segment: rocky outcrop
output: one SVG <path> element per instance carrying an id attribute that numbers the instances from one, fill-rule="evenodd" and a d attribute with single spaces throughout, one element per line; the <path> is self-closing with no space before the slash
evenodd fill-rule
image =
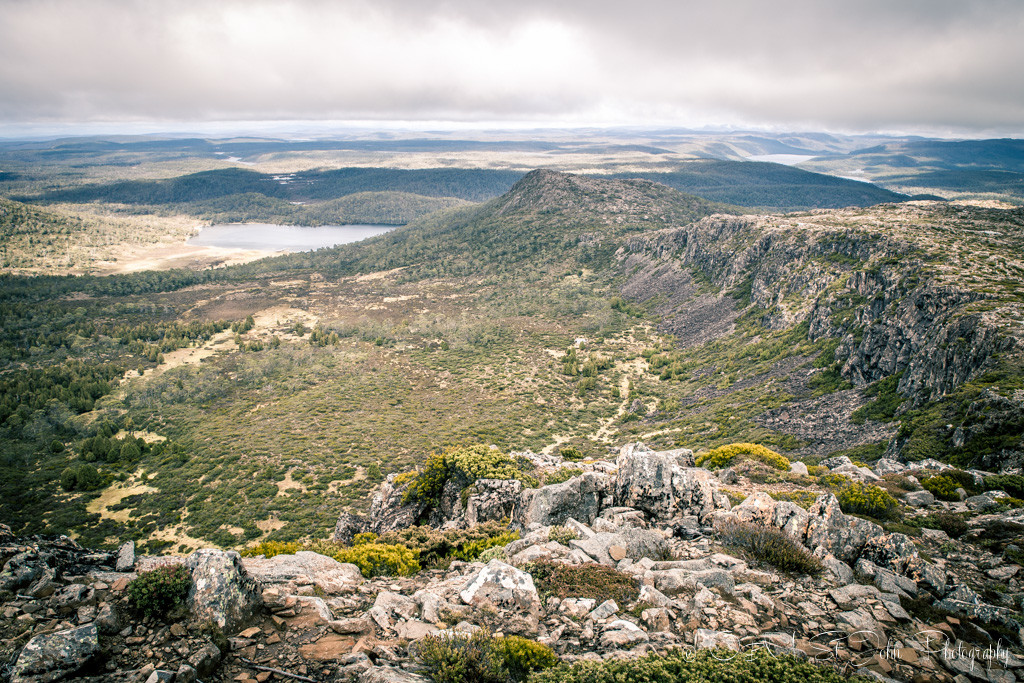
<path id="1" fill-rule="evenodd" d="M 597 517 L 603 506 L 611 503 L 612 480 L 609 476 L 595 472 L 587 472 L 565 482 L 536 489 L 527 489 L 522 491 L 513 522 L 524 529 L 532 524 L 547 526 L 560 524 L 569 519 L 584 521 L 589 524 Z"/>
<path id="2" fill-rule="evenodd" d="M 653 518 L 665 521 L 684 516 L 696 517 L 700 522 L 707 522 L 715 510 L 730 508 L 727 499 L 717 492 L 717 480 L 706 470 L 692 467 L 693 455 L 691 451 L 685 450 L 654 452 L 640 443 L 624 446 L 617 460 L 617 472 L 614 491 L 616 504 L 643 511 Z"/>

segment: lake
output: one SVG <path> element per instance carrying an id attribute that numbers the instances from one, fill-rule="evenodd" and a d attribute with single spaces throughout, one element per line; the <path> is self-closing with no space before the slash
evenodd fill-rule
<path id="1" fill-rule="evenodd" d="M 256 223 L 215 224 L 201 229 L 200 233 L 187 240 L 188 245 L 276 251 L 281 250 L 293 252 L 313 250 L 357 241 L 392 231 L 397 226 L 371 225 L 342 225 L 306 227 Z"/>

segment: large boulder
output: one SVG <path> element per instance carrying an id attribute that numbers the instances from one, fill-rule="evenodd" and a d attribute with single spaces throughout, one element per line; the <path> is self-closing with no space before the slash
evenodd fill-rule
<path id="1" fill-rule="evenodd" d="M 47 683 L 68 678 L 75 675 L 90 663 L 100 651 L 97 628 L 93 623 L 75 628 L 33 637 L 23 648 L 16 661 L 11 679 L 12 683 Z"/>
<path id="2" fill-rule="evenodd" d="M 813 550 L 820 548 L 848 564 L 856 561 L 869 539 L 884 534 L 884 530 L 878 525 L 868 521 L 842 513 L 838 499 L 831 493 L 826 493 L 819 496 L 808 512 L 808 518 L 804 543 L 809 548 Z"/>
<path id="3" fill-rule="evenodd" d="M 226 634 L 236 633 L 256 619 L 262 607 L 261 589 L 258 584 L 246 571 L 237 552 L 212 549 L 200 549 L 189 555 L 184 564 L 190 571 L 193 584 L 188 597 L 188 603 L 193 616 L 199 622 L 212 621 Z"/>
<path id="4" fill-rule="evenodd" d="M 725 496 L 718 493 L 718 480 L 707 470 L 692 467 L 692 453 L 677 450 L 673 451 L 655 452 L 638 443 L 623 448 L 617 460 L 618 469 L 615 485 L 615 504 L 641 510 L 654 518 L 664 520 L 690 515 L 696 516 L 703 524 L 709 521 L 713 512 L 720 509 L 729 510 L 729 505 Z"/>
<path id="5" fill-rule="evenodd" d="M 362 582 L 363 578 L 358 566 L 348 563 L 341 563 L 332 558 L 311 551 L 299 551 L 294 554 L 283 554 L 268 558 L 260 556 L 242 559 L 242 565 L 248 574 L 264 584 L 283 584 L 295 587 L 312 584 L 327 594 L 337 594 L 348 590 Z"/>
<path id="6" fill-rule="evenodd" d="M 603 508 L 605 496 L 610 493 L 612 486 L 611 478 L 607 475 L 594 472 L 587 472 L 565 482 L 536 489 L 523 490 L 514 518 L 515 525 L 521 528 L 525 528 L 534 523 L 544 526 L 558 525 L 572 519 L 591 524 Z"/>
<path id="7" fill-rule="evenodd" d="M 511 517 L 518 504 L 523 489 L 522 482 L 517 480 L 479 479 L 474 483 L 473 490 L 468 499 L 465 512 L 465 524 L 470 527 L 489 521 L 500 520 Z"/>

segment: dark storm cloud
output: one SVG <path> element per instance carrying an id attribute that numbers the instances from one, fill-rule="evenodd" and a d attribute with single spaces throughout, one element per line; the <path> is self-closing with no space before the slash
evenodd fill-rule
<path id="1" fill-rule="evenodd" d="M 1018 73 L 1024 59 L 1024 4 L 1016 0 L 963 3 L 938 0 L 835 2 L 820 0 L 695 2 L 644 0 L 627 3 L 598 0 L 483 2 L 477 0 L 275 1 L 9 0 L 0 6 L 0 121 L 53 120 L 378 119 L 531 120 L 547 123 L 675 123 L 683 125 L 765 125 L 860 129 L 1013 130 L 1024 128 L 1024 81 Z"/>

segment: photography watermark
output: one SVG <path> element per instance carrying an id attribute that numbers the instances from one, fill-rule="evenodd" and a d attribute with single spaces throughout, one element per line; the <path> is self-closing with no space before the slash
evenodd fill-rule
<path id="1" fill-rule="evenodd" d="M 842 661 L 852 642 L 857 642 L 856 656 L 866 658 L 876 654 L 888 660 L 913 662 L 922 656 L 935 656 L 947 662 L 963 662 L 962 670 L 991 669 L 994 663 L 1008 669 L 1011 661 L 1020 658 L 1002 639 L 983 647 L 952 639 L 945 633 L 936 629 L 917 631 L 913 636 L 900 641 L 885 639 L 876 631 L 866 630 L 850 632 L 840 630 L 823 632 L 808 638 L 797 638 L 794 634 L 774 633 L 767 637 L 739 639 L 733 636 L 734 642 L 741 645 L 741 650 L 717 649 L 712 657 L 720 661 L 731 661 L 741 658 L 752 658 L 756 652 L 763 651 L 775 656 L 798 651 L 815 661 Z M 689 652 L 688 656 L 695 656 L 696 652 Z"/>

